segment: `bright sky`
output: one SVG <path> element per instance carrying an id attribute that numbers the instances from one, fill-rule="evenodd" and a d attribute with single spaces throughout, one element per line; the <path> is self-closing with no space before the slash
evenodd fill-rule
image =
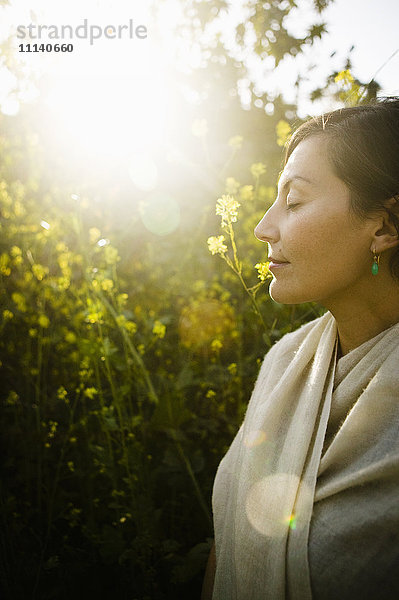
<path id="1" fill-rule="evenodd" d="M 399 15 L 399 0 L 337 0 L 326 12 L 326 18 L 330 24 L 329 29 L 329 35 L 325 42 L 329 49 L 337 47 L 340 52 L 347 50 L 353 44 L 355 48 L 352 55 L 354 70 L 359 77 L 365 80 L 370 79 L 392 54 L 397 53 L 385 67 L 380 72 L 377 77 L 383 86 L 385 94 L 399 94 L 399 37 L 398 33 Z"/>
<path id="2" fill-rule="evenodd" d="M 398 33 L 399 15 L 399 0 L 336 0 L 321 14 L 321 20 L 327 23 L 328 34 L 305 53 L 315 66 L 310 73 L 314 83 L 323 84 L 326 73 L 334 69 L 342 69 L 350 48 L 354 46 L 351 56 L 353 74 L 364 82 L 369 81 L 391 56 L 396 53 L 391 59 L 379 72 L 375 79 L 382 85 L 381 95 L 399 95 L 399 37 Z M 287 23 L 296 32 L 303 33 L 303 25 L 311 23 L 315 13 L 309 10 L 292 11 Z M 302 112 L 313 114 L 316 110 L 305 100 L 302 104 Z M 312 4 L 311 0 L 306 0 L 310 8 Z M 337 52 L 333 58 L 329 58 L 333 52 Z M 301 59 L 305 66 L 306 61 Z"/>
<path id="3" fill-rule="evenodd" d="M 134 145 L 139 153 L 144 140 L 148 148 L 159 142 L 160 135 L 167 135 L 158 99 L 162 95 L 164 108 L 173 82 L 168 76 L 174 64 L 174 28 L 179 19 L 183 0 L 165 0 L 156 2 L 159 18 L 160 35 L 158 36 L 147 9 L 148 4 L 137 0 L 86 0 L 84 6 L 77 0 L 35 0 L 36 17 L 31 10 L 31 0 L 12 0 L 11 7 L 0 8 L 0 40 L 19 24 L 26 24 L 37 19 L 37 23 L 70 23 L 75 26 L 87 18 L 90 23 L 101 25 L 127 23 L 132 17 L 136 25 L 149 24 L 148 40 L 100 40 L 93 45 L 78 40 L 73 54 L 22 54 L 29 68 L 36 69 L 48 61 L 46 94 L 43 100 L 59 122 L 54 121 L 50 128 L 56 132 L 62 125 L 69 134 L 78 129 L 80 145 L 86 140 L 91 144 L 99 145 L 104 139 L 112 149 L 122 146 L 121 131 L 130 150 Z M 300 115 L 314 114 L 329 108 L 328 102 L 321 105 L 310 104 L 305 97 L 314 87 L 323 85 L 327 73 L 344 68 L 345 60 L 352 45 L 353 74 L 362 80 L 369 81 L 382 66 L 376 78 L 382 85 L 384 94 L 399 94 L 399 39 L 397 31 L 399 20 L 399 0 L 335 0 L 321 16 L 315 14 L 312 0 L 301 0 L 299 9 L 292 10 L 286 21 L 289 30 L 298 35 L 304 35 L 309 25 L 321 20 L 327 22 L 329 34 L 294 59 L 286 58 L 278 69 L 271 69 L 270 61 L 255 60 L 249 64 L 260 89 L 283 93 L 287 100 L 295 100 L 295 81 L 298 70 L 309 80 L 298 100 Z M 3 68 L 0 72 L 0 103 L 4 112 L 14 115 L 18 108 L 17 99 L 5 97 L 13 85 L 12 75 Z M 240 22 L 243 0 L 229 0 L 234 7 L 230 20 L 225 18 L 223 37 L 228 38 L 234 34 L 234 22 Z M 195 47 L 190 57 L 195 63 Z M 383 67 L 384 63 L 396 52 L 395 56 Z M 15 38 L 15 46 L 22 41 Z M 156 123 L 154 115 L 159 115 Z"/>

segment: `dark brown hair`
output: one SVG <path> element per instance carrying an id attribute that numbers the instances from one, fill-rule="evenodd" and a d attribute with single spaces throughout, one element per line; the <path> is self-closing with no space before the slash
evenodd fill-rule
<path id="1" fill-rule="evenodd" d="M 370 104 L 339 109 L 308 120 L 295 131 L 286 148 L 285 163 L 300 142 L 312 135 L 327 135 L 327 152 L 335 173 L 350 189 L 351 197 L 351 208 L 356 215 L 365 218 L 386 209 L 399 234 L 399 97 L 389 97 L 377 100 Z M 399 248 L 391 255 L 390 268 L 392 275 L 399 280 Z M 397 199 L 394 207 L 388 210 L 384 204 L 391 198 Z"/>

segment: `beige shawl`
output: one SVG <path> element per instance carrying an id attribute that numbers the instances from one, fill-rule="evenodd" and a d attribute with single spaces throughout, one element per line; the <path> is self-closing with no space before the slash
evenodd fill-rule
<path id="1" fill-rule="evenodd" d="M 212 600 L 290 600 L 377 598 L 391 599 L 399 597 L 399 336 L 399 323 L 341 359 L 336 367 L 337 332 L 335 318 L 328 312 L 320 318 L 287 335 L 268 352 L 263 363 L 242 425 L 216 474 L 212 501 L 213 505 L 217 569 Z"/>

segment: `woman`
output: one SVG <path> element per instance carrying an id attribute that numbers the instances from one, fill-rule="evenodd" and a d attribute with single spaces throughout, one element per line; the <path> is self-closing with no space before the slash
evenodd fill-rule
<path id="1" fill-rule="evenodd" d="M 223 600 L 399 599 L 399 116 L 399 98 L 389 98 L 369 105 L 341 109 L 303 123 L 290 140 L 276 200 L 255 229 L 256 238 L 268 243 L 272 280 L 269 293 L 276 302 L 289 304 L 316 301 L 327 309 L 327 313 L 280 340 L 265 357 L 242 425 L 216 474 L 213 495 L 215 546 L 210 555 L 202 597 Z"/>

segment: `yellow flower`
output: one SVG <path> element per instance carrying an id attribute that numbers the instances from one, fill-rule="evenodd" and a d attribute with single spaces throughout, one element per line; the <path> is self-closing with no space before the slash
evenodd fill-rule
<path id="1" fill-rule="evenodd" d="M 11 270 L 8 266 L 10 259 L 10 258 L 7 253 L 2 253 L 0 256 L 0 273 L 4 275 L 9 276 L 11 272 Z"/>
<path id="2" fill-rule="evenodd" d="M 87 398 L 91 399 L 95 398 L 93 397 L 98 394 L 98 392 L 95 387 L 90 387 L 85 389 L 84 394 Z"/>
<path id="3" fill-rule="evenodd" d="M 287 122 L 283 120 L 279 120 L 276 126 L 277 144 L 280 146 L 284 146 L 288 140 L 290 136 L 291 132 L 291 127 L 288 122 Z"/>
<path id="4" fill-rule="evenodd" d="M 336 75 L 334 79 L 337 84 L 341 81 L 344 83 L 353 83 L 354 81 L 353 77 L 349 69 L 340 72 Z"/>
<path id="5" fill-rule="evenodd" d="M 11 391 L 10 391 L 6 400 L 6 404 L 12 406 L 17 404 L 19 400 L 19 395 L 13 390 Z"/>
<path id="6" fill-rule="evenodd" d="M 237 150 L 241 148 L 243 141 L 243 136 L 239 135 L 237 135 L 232 137 L 231 137 L 228 142 L 228 145 Z"/>
<path id="7" fill-rule="evenodd" d="M 265 279 L 269 276 L 270 276 L 269 266 L 269 262 L 264 262 L 266 263 L 258 263 L 254 266 L 258 271 L 258 276 L 261 281 L 267 280 Z"/>
<path id="8" fill-rule="evenodd" d="M 119 307 L 122 308 L 125 306 L 128 299 L 128 294 L 126 293 L 122 293 L 117 295 L 117 302 Z"/>
<path id="9" fill-rule="evenodd" d="M 94 244 L 100 238 L 101 234 L 100 230 L 94 227 L 89 229 L 89 237 L 90 243 Z"/>
<path id="10" fill-rule="evenodd" d="M 14 257 L 21 256 L 22 252 L 20 248 L 19 247 L 14 245 L 11 249 L 10 252 L 11 256 Z"/>
<path id="11" fill-rule="evenodd" d="M 239 188 L 240 184 L 234 177 L 227 177 L 225 187 L 227 194 L 236 194 Z"/>
<path id="12" fill-rule="evenodd" d="M 137 324 L 132 321 L 126 321 L 125 326 L 125 328 L 128 332 L 129 333 L 133 335 L 137 330 Z"/>
<path id="13" fill-rule="evenodd" d="M 253 199 L 254 193 L 254 189 L 252 185 L 245 185 L 240 188 L 240 196 L 243 201 L 250 201 Z"/>
<path id="14" fill-rule="evenodd" d="M 212 254 L 212 255 L 225 253 L 227 250 L 227 246 L 222 242 L 226 239 L 225 238 L 222 234 L 221 236 L 213 236 L 209 237 L 207 241 L 209 249 L 209 250 Z"/>
<path id="15" fill-rule="evenodd" d="M 50 322 L 49 318 L 45 315 L 40 315 L 38 319 L 38 323 L 40 327 L 44 328 L 48 328 L 50 324 Z"/>
<path id="16" fill-rule="evenodd" d="M 69 262 L 70 254 L 67 252 L 63 252 L 61 253 L 60 253 L 57 259 L 58 263 L 60 267 L 63 272 L 67 269 L 69 268 Z"/>
<path id="17" fill-rule="evenodd" d="M 161 322 L 158 320 L 156 320 L 154 324 L 152 332 L 161 339 L 164 338 L 166 330 L 166 326 Z"/>
<path id="18" fill-rule="evenodd" d="M 207 399 L 211 399 L 215 397 L 216 396 L 216 392 L 213 390 L 209 390 L 206 395 L 206 396 Z"/>
<path id="19" fill-rule="evenodd" d="M 220 215 L 222 218 L 222 227 L 226 226 L 229 223 L 236 222 L 238 213 L 237 210 L 240 205 L 240 203 L 234 199 L 231 195 L 223 195 L 217 200 L 216 207 L 216 215 Z"/>
<path id="20" fill-rule="evenodd" d="M 89 298 L 87 298 L 87 304 L 88 308 L 87 315 L 85 320 L 91 324 L 98 323 L 103 323 L 102 317 L 104 317 L 103 308 L 100 302 L 94 302 Z"/>
<path id="21" fill-rule="evenodd" d="M 6 310 L 3 311 L 3 317 L 4 321 L 11 320 L 14 316 L 14 314 L 10 311 L 6 309 Z"/>
<path id="22" fill-rule="evenodd" d="M 24 216 L 25 212 L 26 212 L 24 207 L 20 201 L 16 200 L 14 204 L 14 212 L 16 217 Z"/>
<path id="23" fill-rule="evenodd" d="M 58 242 L 56 245 L 56 251 L 62 253 L 67 251 L 68 249 L 65 243 L 63 242 Z"/>
<path id="24" fill-rule="evenodd" d="M 223 345 L 220 339 L 216 338 L 218 339 L 214 339 L 211 344 L 211 350 L 215 352 L 216 352 L 222 348 L 223 346 Z"/>
<path id="25" fill-rule="evenodd" d="M 69 288 L 70 284 L 70 279 L 67 277 L 60 277 L 58 278 L 57 279 L 57 287 L 61 290 L 65 290 Z"/>
<path id="26" fill-rule="evenodd" d="M 231 375 L 236 375 L 237 371 L 237 365 L 236 363 L 232 363 L 228 366 L 228 370 Z"/>
<path id="27" fill-rule="evenodd" d="M 38 281 L 42 281 L 45 276 L 46 275 L 47 275 L 49 271 L 48 267 L 45 267 L 39 264 L 33 264 L 32 267 L 32 271 L 34 275 Z"/>
<path id="28" fill-rule="evenodd" d="M 107 245 L 104 250 L 105 256 L 105 260 L 108 265 L 113 265 L 117 263 L 120 259 L 117 249 L 111 246 L 112 245 Z"/>
<path id="29" fill-rule="evenodd" d="M 67 390 L 62 386 L 60 386 L 57 391 L 57 398 L 61 400 L 65 400 L 65 399 L 67 395 Z"/>
<path id="30" fill-rule="evenodd" d="M 67 331 L 64 337 L 64 338 L 66 342 L 71 344 L 75 343 L 77 338 L 76 337 L 75 333 L 71 332 L 72 331 Z"/>
<path id="31" fill-rule="evenodd" d="M 101 286 L 104 291 L 110 291 L 113 289 L 114 285 L 113 281 L 110 279 L 106 279 L 102 282 Z"/>
<path id="32" fill-rule="evenodd" d="M 256 179 L 266 172 L 266 165 L 262 163 L 255 163 L 251 165 L 250 169 L 251 173 Z"/>
<path id="33" fill-rule="evenodd" d="M 49 427 L 48 438 L 54 438 L 58 425 L 58 423 L 54 421 L 50 420 L 49 423 Z"/>
<path id="34" fill-rule="evenodd" d="M 25 299 L 23 295 L 17 292 L 13 292 L 11 297 L 13 301 L 21 312 L 26 312 L 27 308 Z"/>
<path id="35" fill-rule="evenodd" d="M 67 464 L 68 467 L 71 472 L 74 472 L 75 468 L 74 466 L 74 462 L 72 461 L 68 461 Z"/>

